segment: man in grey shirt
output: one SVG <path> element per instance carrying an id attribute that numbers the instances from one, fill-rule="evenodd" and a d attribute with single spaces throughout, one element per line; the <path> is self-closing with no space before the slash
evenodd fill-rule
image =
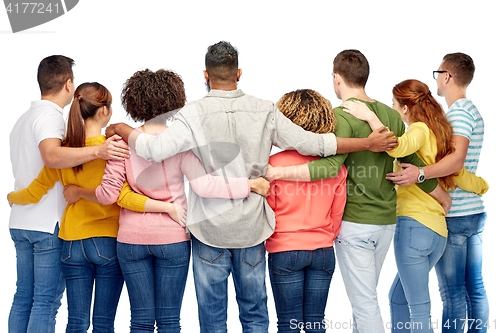
<path id="1" fill-rule="evenodd" d="M 255 178 L 265 175 L 272 144 L 284 149 L 296 149 L 300 154 L 325 156 L 363 150 L 384 151 L 395 146 L 397 140 L 389 138 L 393 135 L 383 128 L 364 139 L 336 138 L 334 134 L 315 134 L 304 130 L 290 121 L 272 103 L 245 94 L 236 87 L 242 72 L 238 67 L 238 53 L 228 42 L 220 42 L 209 47 L 205 59 L 205 79 L 211 90 L 203 99 L 189 103 L 177 114 L 171 127 L 157 136 L 141 134 L 125 124 L 111 125 L 107 130 L 107 135 L 118 134 L 128 141 L 129 145 L 135 148 L 138 155 L 148 160 L 161 161 L 183 151 L 192 150 L 198 157 L 208 173 L 226 177 L 242 177 Z M 252 193 L 249 198 L 235 200 L 203 198 L 190 189 L 188 207 L 187 228 L 193 237 L 193 268 L 201 332 L 226 332 L 227 308 L 227 278 L 232 271 L 243 331 L 268 332 L 267 300 L 265 282 L 265 253 L 264 242 L 273 232 L 275 224 L 274 214 L 267 204 L 265 197 Z"/>

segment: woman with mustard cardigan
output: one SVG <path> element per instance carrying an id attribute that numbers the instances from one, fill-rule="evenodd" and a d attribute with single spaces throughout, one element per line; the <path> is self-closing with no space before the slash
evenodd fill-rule
<path id="1" fill-rule="evenodd" d="M 123 279 L 116 253 L 116 240 L 120 208 L 116 204 L 104 206 L 84 200 L 81 200 L 73 204 L 67 205 L 60 226 L 59 236 L 63 241 L 62 253 L 61 257 L 63 274 L 66 280 L 67 289 L 68 319 L 66 332 L 86 332 L 90 325 L 90 314 L 93 294 L 94 294 L 93 325 L 93 332 L 113 332 L 116 311 L 123 284 Z M 107 88 L 98 83 L 82 83 L 77 89 L 69 112 L 67 135 L 64 144 L 70 147 L 82 147 L 102 144 L 106 139 L 101 133 L 101 129 L 107 125 L 112 113 L 111 105 L 112 97 Z M 43 168 L 37 179 L 32 182 L 28 188 L 9 194 L 9 202 L 16 204 L 33 204 L 38 202 L 58 180 L 64 185 L 75 184 L 86 187 L 95 187 L 100 184 L 107 161 L 101 159 L 97 159 L 72 168 L 60 169 Z"/>

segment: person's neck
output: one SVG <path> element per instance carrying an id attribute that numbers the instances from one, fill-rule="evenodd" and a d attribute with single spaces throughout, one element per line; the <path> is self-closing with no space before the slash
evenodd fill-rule
<path id="1" fill-rule="evenodd" d="M 449 109 L 454 103 L 460 99 L 466 98 L 466 89 L 456 89 L 449 92 L 445 95 L 445 99 L 448 106 Z"/>
<path id="2" fill-rule="evenodd" d="M 141 127 L 141 129 L 145 132 L 155 133 L 158 132 L 162 132 L 166 129 L 168 128 L 165 121 L 159 121 L 152 120 L 145 122 Z"/>
<path id="3" fill-rule="evenodd" d="M 341 94 L 341 98 L 343 102 L 344 102 L 350 98 L 355 98 L 364 101 L 370 102 L 374 102 L 376 100 L 374 100 L 368 96 L 367 95 L 364 89 L 365 88 L 353 88 L 345 87 L 342 92 Z"/>
<path id="4" fill-rule="evenodd" d="M 231 91 L 239 89 L 237 87 L 237 80 L 225 81 L 211 81 L 213 80 L 209 81 L 210 89 L 213 90 Z"/>
<path id="5" fill-rule="evenodd" d="M 57 105 L 62 109 L 67 105 L 67 101 L 66 98 L 60 95 L 42 95 L 41 98 L 41 100 L 46 100 L 52 102 Z"/>
<path id="6" fill-rule="evenodd" d="M 101 135 L 101 131 L 103 126 L 97 122 L 89 119 L 88 119 L 84 121 L 85 125 L 85 132 L 86 138 L 89 138 Z"/>

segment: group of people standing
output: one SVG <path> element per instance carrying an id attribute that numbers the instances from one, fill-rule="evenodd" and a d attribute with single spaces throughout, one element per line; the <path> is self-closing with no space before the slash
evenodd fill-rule
<path id="1" fill-rule="evenodd" d="M 359 50 L 345 50 L 337 55 L 333 64 L 333 87 L 343 106 L 335 108 L 320 93 L 307 89 L 286 93 L 276 104 L 247 95 L 236 87 L 242 73 L 238 66 L 238 51 L 226 41 L 209 46 L 205 59 L 205 78 L 209 92 L 204 98 L 187 104 L 182 80 L 174 71 L 138 71 L 125 83 L 121 97 L 125 111 L 135 121 L 144 123 L 135 129 L 123 123 L 107 126 L 106 137 L 100 134 L 112 116 L 112 96 L 107 88 L 96 82 L 84 83 L 74 89 L 72 59 L 62 56 L 47 57 L 39 64 L 38 79 L 42 97 L 17 122 L 11 134 L 11 153 L 16 191 L 7 195 L 12 207 L 10 228 L 17 255 L 17 289 L 9 317 L 9 332 L 54 332 L 56 314 L 66 287 L 68 304 L 67 332 L 86 332 L 92 322 L 93 332 L 114 332 L 114 318 L 123 283 L 127 286 L 131 311 L 130 332 L 176 332 L 180 332 L 180 313 L 190 259 L 192 263 L 201 332 L 226 332 L 228 277 L 232 274 L 243 332 L 267 332 L 269 325 L 265 279 L 266 255 L 280 332 L 325 332 L 325 310 L 336 257 L 352 307 L 355 332 L 384 332 L 376 291 L 380 271 L 393 236 L 398 272 L 390 292 L 392 331 L 431 332 L 428 273 L 435 265 L 444 304 L 443 319 L 448 332 L 461 332 L 460 319 L 474 320 L 474 328 L 487 331 L 488 303 L 482 283 L 480 241 L 486 218 L 481 198 L 489 185 L 475 174 L 484 133 L 484 121 L 465 93 L 474 73 L 473 59 L 462 53 L 447 55 L 435 73 L 439 95 L 444 96 L 450 108 L 447 116 L 424 83 L 414 80 L 403 81 L 393 88 L 393 109 L 367 96 L 364 89 L 369 73 L 368 61 Z M 61 110 L 71 103 L 66 132 Z M 186 199 L 183 176 L 189 180 L 189 195 Z M 272 145 L 285 150 L 270 157 Z M 175 119 L 167 128 L 167 119 Z"/>

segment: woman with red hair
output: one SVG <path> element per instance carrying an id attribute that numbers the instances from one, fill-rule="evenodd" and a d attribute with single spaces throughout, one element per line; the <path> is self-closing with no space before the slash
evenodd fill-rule
<path id="1" fill-rule="evenodd" d="M 447 229 L 445 217 L 450 207 L 448 202 L 442 205 L 415 185 L 397 187 L 397 222 L 394 239 L 395 256 L 398 272 L 389 293 L 393 333 L 397 331 L 416 332 L 432 332 L 430 308 L 430 298 L 428 284 L 430 271 L 442 255 L 446 245 Z M 451 141 L 453 130 L 442 108 L 434 98 L 427 85 L 417 80 L 406 80 L 393 87 L 393 108 L 400 113 L 403 120 L 408 126 L 407 132 L 398 139 L 398 145 L 394 150 L 387 152 L 391 157 L 402 157 L 415 153 L 427 164 L 435 163 L 454 150 Z M 452 175 L 439 179 L 440 184 L 447 190 L 454 189 L 456 184 L 462 188 L 479 194 L 487 191 L 488 185 L 484 180 L 462 169 L 456 177 Z M 380 128 L 382 124 L 375 114 L 368 109 L 365 104 L 354 101 L 347 101 L 344 105 L 348 112 L 360 119 L 367 121 L 373 129 Z"/>

